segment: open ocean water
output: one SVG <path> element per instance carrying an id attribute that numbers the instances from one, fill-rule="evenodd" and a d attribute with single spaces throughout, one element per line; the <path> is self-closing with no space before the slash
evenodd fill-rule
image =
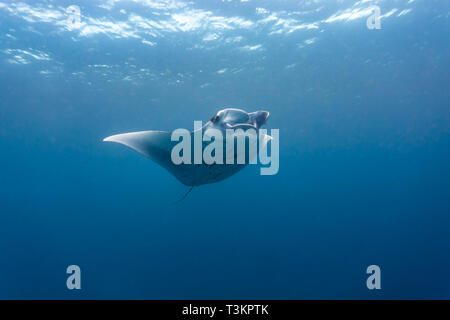
<path id="1" fill-rule="evenodd" d="M 450 92 L 449 1 L 428 0 L 365 1 L 283 0 L 204 0 L 0 1 L 0 299 L 290 299 L 450 299 Z M 280 129 L 280 165 L 278 175 L 260 176 L 259 165 L 251 165 L 225 181 L 195 188 L 183 202 L 172 204 L 189 189 L 152 161 L 121 145 L 101 142 L 106 136 L 130 131 L 193 128 L 193 120 L 207 120 L 224 107 L 271 111 L 266 127 Z M 71 264 L 81 267 L 81 290 L 66 289 L 66 268 Z M 368 265 L 381 267 L 381 290 L 367 290 Z M 380 28 L 368 29 L 367 19 L 377 12 L 373 6 L 380 8 Z"/>

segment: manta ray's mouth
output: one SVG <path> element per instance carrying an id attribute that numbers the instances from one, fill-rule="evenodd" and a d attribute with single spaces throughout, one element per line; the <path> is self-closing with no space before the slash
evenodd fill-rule
<path id="1" fill-rule="evenodd" d="M 259 128 L 260 127 L 265 124 L 266 121 L 270 114 L 268 111 L 257 111 L 249 114 L 252 122 Z"/>

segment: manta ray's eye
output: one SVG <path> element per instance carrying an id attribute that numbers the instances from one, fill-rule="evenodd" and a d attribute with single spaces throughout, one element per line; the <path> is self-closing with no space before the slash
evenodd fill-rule
<path id="1" fill-rule="evenodd" d="M 216 116 L 212 117 L 210 121 L 214 123 L 218 121 L 219 120 L 219 116 L 218 115 L 214 115 Z"/>

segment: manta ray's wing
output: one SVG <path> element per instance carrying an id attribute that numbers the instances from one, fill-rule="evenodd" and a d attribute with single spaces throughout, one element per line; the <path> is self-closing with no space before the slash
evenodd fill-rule
<path id="1" fill-rule="evenodd" d="M 187 168 L 184 166 L 178 166 L 173 163 L 171 159 L 171 150 L 173 146 L 173 142 L 171 140 L 171 133 L 164 131 L 141 131 L 135 132 L 114 135 L 106 138 L 102 141 L 107 141 L 119 143 L 131 148 L 149 158 L 167 170 L 173 175 L 182 183 L 189 186 L 195 185 L 195 178 L 196 176 L 194 168 Z"/>

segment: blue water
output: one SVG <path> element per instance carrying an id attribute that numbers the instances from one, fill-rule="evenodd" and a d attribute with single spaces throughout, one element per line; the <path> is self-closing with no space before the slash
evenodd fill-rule
<path id="1" fill-rule="evenodd" d="M 0 1 L 0 298 L 41 299 L 115 298 L 134 299 L 311 299 L 450 298 L 450 93 L 449 3 L 445 1 L 262 1 L 216 0 L 185 2 L 181 0 L 91 1 Z M 120 145 L 101 142 L 104 137 L 121 132 L 193 128 L 193 120 L 208 120 L 223 107 L 236 107 L 251 111 L 263 109 L 271 112 L 267 128 L 280 128 L 280 169 L 277 175 L 262 177 L 254 164 L 220 183 L 197 187 L 181 204 L 171 204 L 188 189 L 155 163 Z M 381 267 L 381 290 L 366 289 L 366 267 L 375 263 Z M 66 267 L 73 264 L 81 266 L 81 290 L 66 289 Z M 368 30 L 366 23 L 372 5 L 380 6 L 381 29 Z M 65 9 L 71 5 L 80 7 L 80 22 L 69 20 Z"/>

